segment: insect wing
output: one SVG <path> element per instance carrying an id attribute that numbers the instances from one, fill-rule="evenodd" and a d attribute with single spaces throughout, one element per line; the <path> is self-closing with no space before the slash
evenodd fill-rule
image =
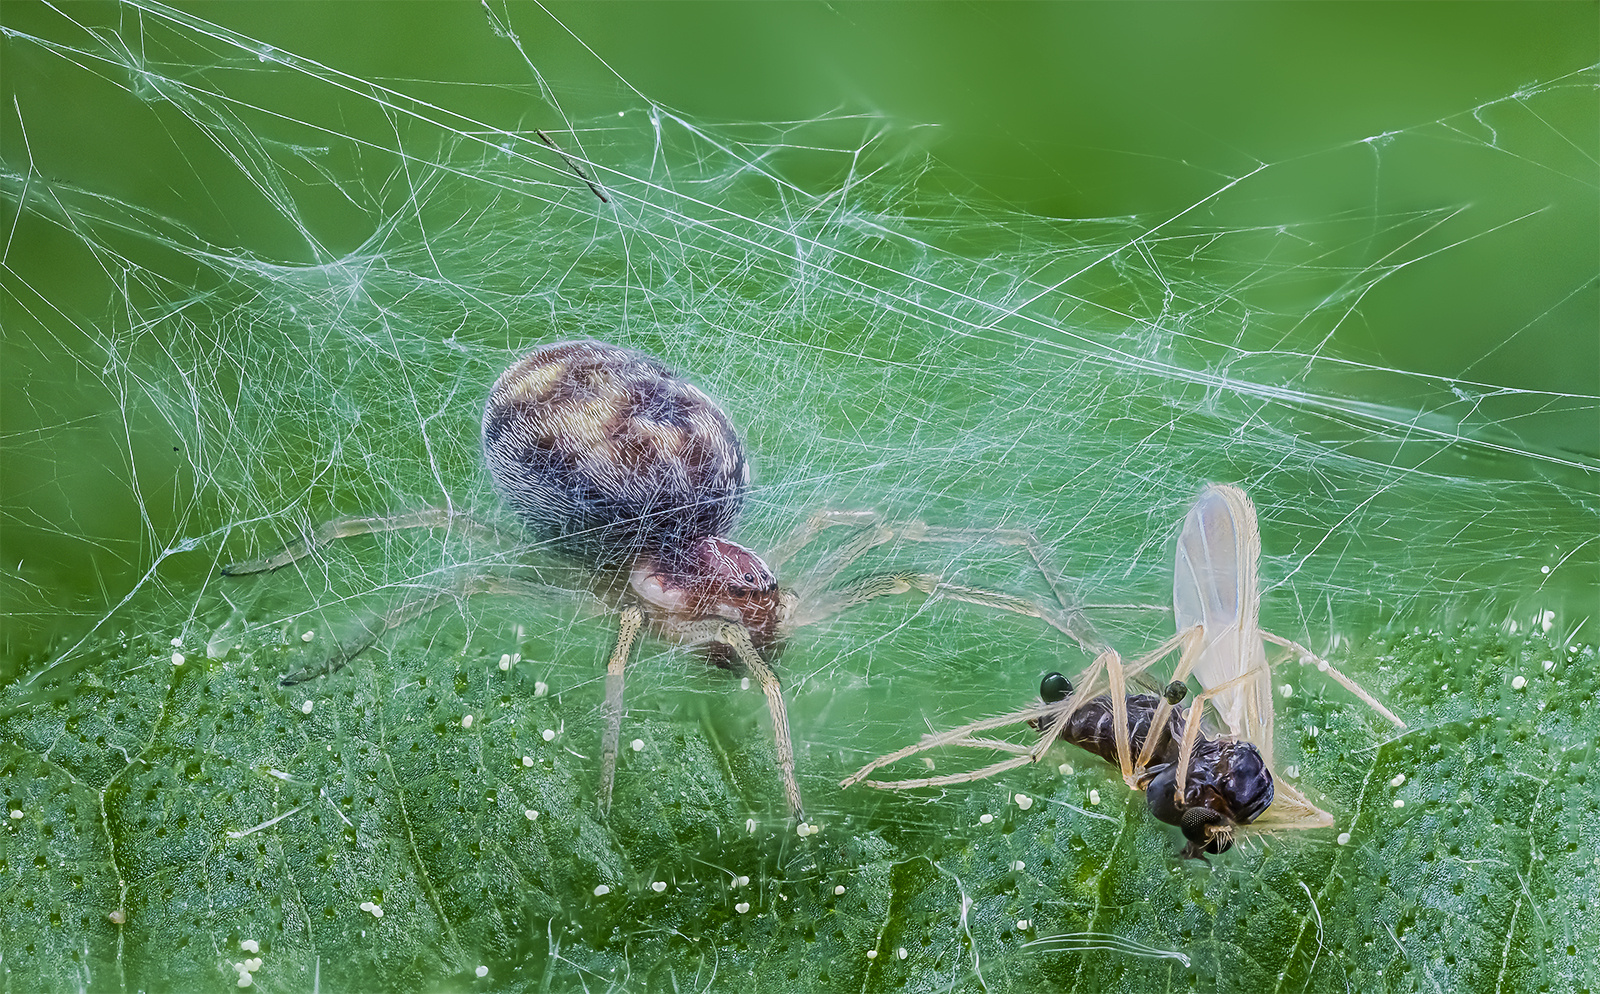
<path id="1" fill-rule="evenodd" d="M 1207 690 L 1234 682 L 1210 700 L 1230 732 L 1255 744 L 1271 768 L 1273 760 L 1273 706 L 1271 686 L 1259 624 L 1258 566 L 1260 539 L 1254 507 L 1242 489 L 1224 485 L 1207 486 L 1187 515 L 1177 544 L 1174 583 L 1174 605 L 1177 631 L 1182 632 L 1202 625 L 1203 643 L 1192 673 Z"/>
<path id="2" fill-rule="evenodd" d="M 1276 830 L 1296 830 L 1329 827 L 1335 823 L 1332 814 L 1317 807 L 1296 788 L 1281 778 L 1275 778 L 1273 801 L 1269 808 L 1247 826 L 1252 831 L 1270 832 Z"/>

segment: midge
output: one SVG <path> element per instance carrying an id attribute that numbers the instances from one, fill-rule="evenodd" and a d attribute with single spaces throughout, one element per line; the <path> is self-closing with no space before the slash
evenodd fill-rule
<path id="1" fill-rule="evenodd" d="M 1178 634 L 1126 667 L 1115 651 L 1103 651 L 1074 683 L 1055 672 L 1042 678 L 1040 702 L 1026 709 L 923 738 L 920 742 L 872 761 L 843 782 L 890 789 L 944 786 L 985 778 L 1039 760 L 1058 738 L 1075 744 L 1118 766 L 1126 785 L 1146 794 L 1148 809 L 1160 820 L 1180 827 L 1188 842 L 1181 855 L 1200 858 L 1228 850 L 1239 832 L 1331 827 L 1334 819 L 1293 786 L 1272 776 L 1274 718 L 1270 667 L 1291 658 L 1315 664 L 1398 727 L 1404 723 L 1342 673 L 1298 644 L 1260 629 L 1257 572 L 1260 542 L 1255 510 L 1243 490 L 1215 484 L 1204 491 L 1186 517 L 1177 545 L 1173 596 Z M 900 781 L 868 780 L 875 770 L 945 744 L 991 748 L 1014 756 L 975 771 Z M 1127 693 L 1127 682 L 1176 650 L 1179 661 L 1162 696 Z M 1033 746 L 974 737 L 979 733 L 1023 722 L 1042 734 Z M 1207 704 L 1226 731 L 1213 737 L 1201 731 Z M 1181 707 L 1191 673 L 1204 689 L 1187 710 Z M 1289 651 L 1276 661 L 1268 661 L 1263 640 Z"/>
<path id="2" fill-rule="evenodd" d="M 895 530 L 880 524 L 874 512 L 817 511 L 764 557 L 728 538 L 740 516 L 750 477 L 744 446 L 728 417 L 710 397 L 647 354 L 595 341 L 568 341 L 539 347 L 510 365 L 490 390 L 482 421 L 482 450 L 495 487 L 527 529 L 519 541 L 454 510 L 434 508 L 393 516 L 337 518 L 274 555 L 224 567 L 233 576 L 279 569 L 342 537 L 415 528 L 468 527 L 522 548 L 530 539 L 589 569 L 588 591 L 618 614 L 619 633 L 607 663 L 600 809 L 610 807 L 623 713 L 624 670 L 641 629 L 679 645 L 696 647 L 712 663 L 746 672 L 760 684 L 772 716 L 776 757 L 791 815 L 804 815 L 785 703 L 771 660 L 794 631 L 881 596 L 911 591 L 1036 616 L 1084 644 L 1098 644 L 1079 611 L 1005 594 L 944 583 L 938 574 L 893 572 L 836 580 L 863 553 L 894 538 L 939 542 L 987 541 L 1025 546 L 1061 600 L 1060 587 L 1032 536 L 1024 532 L 938 529 L 914 522 Z M 467 571 L 446 591 L 404 603 L 384 616 L 360 643 L 347 647 L 321 667 L 288 675 L 287 684 L 334 671 L 388 630 L 454 600 L 481 593 L 540 595 L 552 588 L 512 567 Z M 773 572 L 827 529 L 852 525 L 852 536 L 821 559 L 810 576 L 790 588 L 780 587 Z"/>

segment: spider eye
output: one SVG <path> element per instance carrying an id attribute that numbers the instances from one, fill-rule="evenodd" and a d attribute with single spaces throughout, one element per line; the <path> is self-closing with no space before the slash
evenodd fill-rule
<path id="1" fill-rule="evenodd" d="M 1073 692 L 1072 684 L 1065 676 L 1058 672 L 1052 672 L 1044 676 L 1040 685 L 1040 694 L 1045 703 L 1051 704 L 1060 702 Z"/>
<path id="2" fill-rule="evenodd" d="M 751 572 L 743 573 L 743 579 L 746 584 L 754 585 L 756 578 Z"/>

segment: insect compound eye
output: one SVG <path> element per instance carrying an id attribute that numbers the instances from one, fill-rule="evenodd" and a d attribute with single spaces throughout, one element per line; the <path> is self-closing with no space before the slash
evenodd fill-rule
<path id="1" fill-rule="evenodd" d="M 1231 846 L 1230 833 L 1210 831 L 1226 822 L 1225 816 L 1218 812 L 1209 808 L 1197 806 L 1185 809 L 1180 819 L 1180 828 L 1187 839 L 1198 846 L 1203 846 L 1210 852 L 1219 853 Z M 1222 848 L 1212 849 L 1220 843 Z"/>
<path id="2" fill-rule="evenodd" d="M 1184 682 L 1175 680 L 1166 687 L 1163 695 L 1166 701 L 1170 704 L 1176 706 L 1187 696 L 1188 688 Z"/>
<path id="3" fill-rule="evenodd" d="M 1047 674 L 1042 678 L 1040 686 L 1040 695 L 1045 703 L 1053 704 L 1062 701 L 1073 692 L 1073 687 L 1069 680 L 1062 674 L 1058 672 L 1052 672 Z"/>

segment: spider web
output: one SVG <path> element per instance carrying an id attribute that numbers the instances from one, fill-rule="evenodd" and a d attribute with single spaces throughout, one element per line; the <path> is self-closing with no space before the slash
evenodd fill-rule
<path id="1" fill-rule="evenodd" d="M 1555 240 L 1595 222 L 1594 66 L 1565 70 L 1446 116 L 1275 162 L 1247 161 L 1176 212 L 1067 220 L 1004 209 L 925 152 L 918 129 L 870 112 L 714 126 L 650 100 L 544 12 L 481 10 L 481 42 L 516 54 L 516 81 L 358 76 L 157 3 L 7 10 L 4 175 L 5 649 L 9 902 L 33 936 L 6 951 L 5 968 L 91 985 L 228 981 L 252 935 L 273 947 L 258 982 L 295 987 L 376 969 L 396 988 L 490 971 L 498 987 L 718 983 L 755 974 L 769 986 L 1185 986 L 1342 988 L 1347 976 L 1389 968 L 1397 990 L 1495 982 L 1581 986 L 1596 898 L 1582 772 L 1592 760 L 1593 703 L 1582 692 L 1600 564 L 1593 239 Z M 959 605 L 891 598 L 799 635 L 780 658 L 810 811 L 825 832 L 808 846 L 784 825 L 760 699 L 684 652 L 648 645 L 633 665 L 613 826 L 589 811 L 609 622 L 554 569 L 544 596 L 458 603 L 395 633 L 336 676 L 285 691 L 276 676 L 317 661 L 383 610 L 508 556 L 467 534 L 405 533 L 344 541 L 265 578 L 223 578 L 221 565 L 278 548 L 331 516 L 449 506 L 505 523 L 476 450 L 482 399 L 497 373 L 536 342 L 594 336 L 657 354 L 725 404 L 751 450 L 756 483 L 736 539 L 764 548 L 817 507 L 876 508 L 892 522 L 1032 530 L 1108 638 L 1129 654 L 1170 634 L 1171 544 L 1185 509 L 1206 480 L 1241 483 L 1263 521 L 1264 626 L 1333 656 L 1425 731 L 1393 742 L 1343 694 L 1291 673 L 1291 757 L 1358 841 L 1269 845 L 1206 875 L 1169 872 L 1170 840 L 1089 759 L 916 801 L 840 795 L 838 777 L 921 732 L 1016 707 L 1046 669 L 1082 667 L 1082 653 L 1037 623 Z M 1585 247 L 1549 257 L 1532 310 L 1489 314 L 1491 345 L 1450 374 L 1383 364 L 1382 335 L 1417 315 L 1396 299 L 1408 283 L 1547 242 Z M 896 542 L 865 563 L 1044 598 L 1052 591 L 1024 554 L 977 539 L 951 545 Z M 71 150 L 68 103 L 143 121 L 146 144 L 112 156 Z M 1480 185 L 1428 201 L 1386 192 L 1443 161 Z M 1486 889 L 1468 854 L 1488 849 L 1519 885 Z M 1323 209 L 1301 195 L 1331 176 L 1361 196 Z M 1081 935 L 1050 956 L 1020 946 L 1046 933 Z M 1420 766 L 1434 775 L 1409 793 L 1391 778 Z M 1394 828 L 1390 794 L 1418 812 Z M 38 934 L 39 907 L 70 909 Z M 1421 886 L 1393 867 L 1433 868 Z M 1039 795 L 1033 819 L 1009 798 Z"/>

